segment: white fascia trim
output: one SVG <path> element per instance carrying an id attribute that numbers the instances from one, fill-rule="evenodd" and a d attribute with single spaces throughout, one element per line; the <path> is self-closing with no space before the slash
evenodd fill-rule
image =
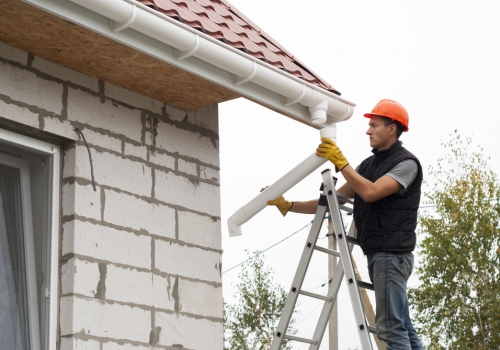
<path id="1" fill-rule="evenodd" d="M 286 107 L 298 105 L 308 111 L 307 115 L 294 116 L 317 129 L 351 118 L 355 104 L 341 97 L 291 75 L 213 38 L 133 0 L 70 0 L 74 3 L 111 20 L 110 30 L 116 34 L 126 28 L 132 29 L 175 49 L 175 55 L 178 61 L 196 58 L 219 68 L 233 75 L 231 90 L 239 91 L 238 86 L 252 83 L 281 96 L 281 106 L 277 109 L 283 111 L 285 115 L 290 115 Z M 60 1 L 25 0 L 41 8 L 52 7 L 49 11 L 61 16 L 55 6 L 47 6 L 47 2 L 62 3 Z M 260 96 L 244 95 L 251 99 L 260 101 Z M 124 34 L 130 36 L 130 32 L 125 29 Z"/>

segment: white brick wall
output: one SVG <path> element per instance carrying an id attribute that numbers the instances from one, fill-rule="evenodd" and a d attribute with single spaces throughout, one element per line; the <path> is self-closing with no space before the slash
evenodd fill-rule
<path id="1" fill-rule="evenodd" d="M 204 283 L 181 279 L 179 281 L 179 290 L 180 310 L 187 313 L 203 315 L 204 316 L 222 318 L 223 301 L 222 299 L 221 286 L 217 287 Z"/>
<path id="2" fill-rule="evenodd" d="M 178 162 L 178 171 L 192 175 L 197 175 L 197 164 L 186 161 L 182 159 L 179 159 Z"/>
<path id="3" fill-rule="evenodd" d="M 157 241 L 155 247 L 155 265 L 160 271 L 168 273 L 177 274 L 181 276 L 212 282 L 221 283 L 221 270 L 220 272 L 221 257 L 220 253 L 168 242 L 162 241 Z"/>
<path id="4" fill-rule="evenodd" d="M 218 105 L 213 105 L 197 110 L 188 113 L 188 121 L 193 124 L 200 126 L 206 129 L 214 131 L 216 133 L 218 133 L 218 120 L 217 116 L 218 112 Z"/>
<path id="5" fill-rule="evenodd" d="M 7 119 L 11 119 L 15 116 L 17 122 L 33 127 L 38 128 L 39 122 L 38 114 L 31 111 L 25 107 L 20 107 L 13 104 L 8 104 L 0 100 L 0 116 Z"/>
<path id="6" fill-rule="evenodd" d="M 87 340 L 84 340 L 72 338 L 62 338 L 61 341 L 61 345 L 60 350 L 101 350 L 100 346 L 100 342 L 91 339 Z"/>
<path id="7" fill-rule="evenodd" d="M 60 114 L 63 108 L 62 101 L 63 85 L 55 82 L 39 78 L 35 73 L 12 66 L 0 62 L 0 90 L 0 94 L 7 95 L 13 100 L 40 108 L 49 112 Z"/>
<path id="8" fill-rule="evenodd" d="M 76 182 L 69 184 L 64 184 L 62 188 L 62 214 L 65 215 L 75 215 L 74 214 L 88 218 L 100 220 L 101 214 L 100 190 L 94 191 L 92 185 L 81 185 Z"/>
<path id="9" fill-rule="evenodd" d="M 113 134 L 123 135 L 133 140 L 141 142 L 141 111 L 128 108 L 117 104 L 107 99 L 103 104 L 100 100 L 100 97 L 81 90 L 69 88 L 68 93 L 68 120 L 86 124 L 94 127 L 108 130 Z"/>
<path id="10" fill-rule="evenodd" d="M 192 180 L 182 176 L 176 175 L 172 172 L 164 173 L 157 172 L 155 179 L 155 195 L 159 200 L 193 210 L 215 216 L 220 216 L 220 202 L 219 187 L 209 184 Z"/>
<path id="11" fill-rule="evenodd" d="M 91 262 L 72 258 L 62 265 L 61 272 L 62 273 L 61 280 L 62 280 L 61 287 L 61 294 L 66 294 L 71 293 L 80 294 L 89 297 L 94 297 L 96 293 L 98 284 L 100 280 L 100 273 L 98 264 Z"/>
<path id="12" fill-rule="evenodd" d="M 138 162 L 104 151 L 99 151 L 92 149 L 92 155 L 95 180 L 100 184 L 116 188 L 142 196 L 150 196 L 152 185 L 151 168 L 145 164 Z M 91 180 L 91 174 L 89 158 L 87 149 L 83 146 L 76 147 L 76 172 L 75 176 Z"/>
<path id="13" fill-rule="evenodd" d="M 192 349 L 215 350 L 219 350 L 223 348 L 222 328 L 222 323 L 214 322 L 204 319 L 197 319 L 160 312 L 156 312 L 155 324 L 163 330 L 160 333 L 160 340 L 159 344 L 163 345 L 180 344 L 184 348 Z"/>
<path id="14" fill-rule="evenodd" d="M 106 201 L 106 205 L 109 210 L 105 210 L 104 216 L 104 220 L 113 224 L 138 230 L 144 230 L 148 233 L 164 237 L 175 238 L 175 210 L 160 204 L 150 203 L 141 199 L 122 193 L 118 193 L 114 191 L 105 191 Z"/>
<path id="15" fill-rule="evenodd" d="M 180 212 L 178 217 L 179 221 L 179 239 L 182 241 L 215 249 L 222 250 L 221 241 L 221 234 L 220 236 L 221 225 L 220 220 L 217 219 L 188 212 Z"/>
<path id="16" fill-rule="evenodd" d="M 172 169 L 175 169 L 175 162 L 176 162 L 175 158 L 167 154 L 158 152 L 159 151 L 154 151 L 156 152 L 150 152 L 150 162 L 160 166 L 165 167 Z"/>
<path id="17" fill-rule="evenodd" d="M 156 275 L 150 272 L 143 272 L 128 268 L 122 268 L 111 265 L 108 268 L 106 278 L 106 299 L 148 306 L 168 310 L 174 310 L 175 302 L 173 294 L 172 296 L 175 278 L 171 277 L 164 277 Z"/>
<path id="18" fill-rule="evenodd" d="M 121 153 L 122 145 L 122 140 L 116 137 L 111 136 L 107 135 L 102 132 L 98 132 L 87 128 L 82 128 L 82 131 L 88 144 L 97 146 L 116 152 Z"/>
<path id="19" fill-rule="evenodd" d="M 141 95 L 106 82 L 104 83 L 105 95 L 113 99 L 115 99 L 130 105 L 149 110 L 157 114 L 162 114 L 162 109 L 163 103 L 154 99 Z"/>
<path id="20" fill-rule="evenodd" d="M 91 77 L 86 75 L 67 68 L 46 60 L 42 58 L 35 56 L 32 63 L 32 67 L 40 71 L 49 75 L 65 81 L 68 81 L 87 88 L 97 92 L 99 88 L 97 79 Z"/>
<path id="21" fill-rule="evenodd" d="M 63 67 L 0 42 L 0 120 L 9 119 L 24 125 L 27 134 L 46 134 L 63 145 L 62 200 L 61 214 L 62 218 L 60 281 L 61 290 L 59 324 L 61 350 L 151 350 L 171 348 L 204 349 L 222 349 L 222 306 L 219 163 L 217 105 L 188 113 L 164 103 Z M 93 191 L 88 151 L 75 128 L 81 129 L 90 147 L 97 191 Z"/>
<path id="22" fill-rule="evenodd" d="M 194 158 L 202 162 L 219 167 L 218 145 L 217 141 L 217 149 L 210 138 L 188 130 L 181 129 L 175 126 L 160 121 L 158 124 L 157 146 L 172 153 L 177 152 L 182 155 Z"/>
<path id="23" fill-rule="evenodd" d="M 218 170 L 204 166 L 200 166 L 200 177 L 203 179 L 213 181 L 219 183 L 220 181 L 220 175 Z"/>
<path id="24" fill-rule="evenodd" d="M 1 42 L 0 43 L 0 56 L 8 60 L 25 65 L 27 64 L 28 57 L 28 53 L 22 50 L 20 50 L 14 47 Z"/>
<path id="25" fill-rule="evenodd" d="M 66 296 L 61 298 L 60 304 L 61 312 L 61 318 L 60 327 L 62 336 L 77 333 L 82 333 L 93 336 L 142 342 L 147 344 L 151 328 L 151 313 L 143 309 L 117 303 L 108 303 L 97 299 Z"/>
<path id="26" fill-rule="evenodd" d="M 150 270 L 152 261 L 151 256 L 151 237 L 145 235 L 141 235 L 87 222 L 83 222 L 79 220 L 73 220 L 63 225 L 63 240 L 62 255 L 73 253 L 82 256 L 102 260 L 109 261 L 116 264 L 121 264 Z"/>

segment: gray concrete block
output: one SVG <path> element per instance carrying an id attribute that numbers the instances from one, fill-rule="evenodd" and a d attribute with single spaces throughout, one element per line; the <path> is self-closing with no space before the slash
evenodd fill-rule
<path id="1" fill-rule="evenodd" d="M 112 263 L 128 265 L 147 269 L 151 269 L 151 237 L 143 235 L 138 235 L 130 232 L 122 231 L 109 227 L 77 220 L 73 220 L 63 224 L 62 255 L 72 253 L 101 260 L 111 261 Z"/>
<path id="2" fill-rule="evenodd" d="M 217 219 L 188 212 L 184 212 L 180 211 L 178 214 L 179 226 L 179 240 L 209 248 L 216 249 L 222 249 L 221 242 L 221 221 Z"/>
<path id="3" fill-rule="evenodd" d="M 105 191 L 106 201 L 106 205 L 104 215 L 104 221 L 120 226 L 131 228 L 137 230 L 144 230 L 151 234 L 157 235 L 170 238 L 175 238 L 175 210 L 165 206 L 147 202 L 132 196 L 123 193 L 119 193 L 112 191 Z"/>
<path id="4" fill-rule="evenodd" d="M 61 266 L 61 294 L 74 293 L 90 297 L 94 297 L 95 296 L 100 279 L 100 273 L 98 264 L 92 262 L 80 260 L 75 258 L 72 258 Z"/>
<path id="5" fill-rule="evenodd" d="M 171 274 L 177 274 L 186 277 L 211 282 L 221 283 L 221 279 L 222 272 L 220 271 L 221 259 L 221 254 L 216 252 L 210 251 L 178 244 L 157 240 L 155 243 L 155 265 L 160 271 Z"/>
<path id="6" fill-rule="evenodd" d="M 162 102 L 140 94 L 106 82 L 105 82 L 104 86 L 105 94 L 108 97 L 120 101 L 138 108 L 145 109 L 153 112 L 157 114 L 162 114 L 163 101 Z"/>
<path id="7" fill-rule="evenodd" d="M 56 114 L 61 114 L 63 107 L 62 101 L 63 85 L 58 83 L 40 78 L 34 73 L 27 70 L 18 68 L 2 62 L 0 62 L 0 93 L 9 97 L 13 100 L 21 102 L 31 106 L 37 107 Z"/>
<path id="8" fill-rule="evenodd" d="M 95 193 L 91 185 L 80 185 L 76 182 L 71 184 L 64 184 L 62 188 L 62 215 L 72 215 L 76 214 L 88 218 L 99 220 L 101 219 L 101 198 L 99 189 Z"/>
<path id="9" fill-rule="evenodd" d="M 141 117 L 141 111 L 136 109 L 131 109 L 120 105 L 114 104 L 111 100 L 106 100 L 102 103 L 99 96 L 95 96 L 83 91 L 69 88 L 68 95 L 68 119 L 93 126 L 93 127 L 105 129 L 110 135 L 122 135 L 139 142 L 141 141 L 142 126 Z"/>
<path id="10" fill-rule="evenodd" d="M 179 281 L 179 310 L 186 313 L 208 317 L 213 317 L 222 319 L 223 315 L 223 304 L 222 287 L 217 287 L 205 283 L 186 280 L 181 278 Z"/>
<path id="11" fill-rule="evenodd" d="M 171 346 L 175 344 L 182 344 L 183 348 L 193 349 L 214 350 L 218 350 L 223 349 L 223 327 L 222 322 L 214 322 L 204 319 L 195 319 L 181 315 L 169 314 L 162 312 L 155 312 L 155 325 L 162 330 L 159 335 L 159 344 L 166 346 Z"/>
<path id="12" fill-rule="evenodd" d="M 215 146 L 209 137 L 201 135 L 192 131 L 181 129 L 169 124 L 159 121 L 158 126 L 158 134 L 156 138 L 156 145 L 160 148 L 172 153 L 178 152 L 181 155 L 197 159 L 202 162 L 219 167 L 219 154 L 218 142 L 217 140 Z"/>
<path id="13" fill-rule="evenodd" d="M 60 350 L 101 350 L 99 341 L 91 339 L 86 340 L 70 337 L 72 338 L 61 338 L 61 345 Z"/>
<path id="14" fill-rule="evenodd" d="M 210 106 L 206 107 L 193 111 L 188 112 L 188 120 L 190 123 L 215 132 L 217 134 L 219 133 L 218 126 L 218 105 L 217 104 Z"/>
<path id="15" fill-rule="evenodd" d="M 98 83 L 98 79 L 62 66 L 39 57 L 35 56 L 31 66 L 35 69 L 59 79 L 73 83 L 97 92 L 99 91 Z"/>
<path id="16" fill-rule="evenodd" d="M 106 283 L 106 299 L 142 305 L 174 311 L 175 307 L 175 302 L 173 294 L 173 289 L 175 281 L 175 277 L 162 277 L 149 272 L 143 272 L 128 268 L 122 268 L 111 265 L 107 268 Z"/>
<path id="17" fill-rule="evenodd" d="M 146 343 L 149 341 L 149 336 L 151 329 L 151 315 L 150 311 L 135 307 L 114 303 L 107 303 L 100 300 L 89 298 L 68 297 L 60 298 L 60 331 L 62 336 L 80 333 L 108 339 L 135 341 Z"/>
<path id="18" fill-rule="evenodd" d="M 39 129 L 39 114 L 31 112 L 28 108 L 18 106 L 14 104 L 9 104 L 1 100 L 0 101 L 0 116 L 6 119 L 13 120 L 19 123 Z"/>
<path id="19" fill-rule="evenodd" d="M 217 186 L 191 180 L 182 176 L 176 175 L 171 172 L 166 173 L 159 171 L 155 171 L 155 197 L 164 202 L 184 207 L 196 211 L 215 216 L 220 216 L 220 188 Z"/>
<path id="20" fill-rule="evenodd" d="M 27 65 L 28 53 L 29 52 L 24 51 L 12 46 L 2 42 L 0 42 L 0 57 L 23 65 Z"/>

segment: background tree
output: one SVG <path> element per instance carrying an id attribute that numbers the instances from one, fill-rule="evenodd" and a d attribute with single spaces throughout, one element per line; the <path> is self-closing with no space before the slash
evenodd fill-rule
<path id="1" fill-rule="evenodd" d="M 439 160 L 437 168 L 431 168 L 430 176 L 434 183 L 429 199 L 435 206 L 435 212 L 422 215 L 420 219 L 421 231 L 425 237 L 419 247 L 419 252 L 421 259 L 417 273 L 421 283 L 419 287 L 409 291 L 412 308 L 416 314 L 415 320 L 421 334 L 428 343 L 428 349 L 500 349 L 500 275 L 500 245 L 500 188 L 497 177 L 482 156 L 482 149 L 472 152 L 470 139 L 462 140 L 456 131 L 451 140 L 443 145 L 448 152 L 446 156 Z"/>
<path id="2" fill-rule="evenodd" d="M 224 304 L 224 331 L 225 339 L 224 350 L 265 350 L 270 349 L 274 333 L 286 301 L 287 293 L 279 284 L 274 284 L 272 280 L 273 270 L 265 266 L 263 256 L 255 252 L 250 261 L 244 265 L 239 275 L 239 282 L 236 286 L 238 291 L 236 292 L 237 304 Z M 292 317 L 288 333 L 295 334 L 292 325 L 297 321 Z M 282 349 L 291 350 L 291 345 L 285 341 Z"/>

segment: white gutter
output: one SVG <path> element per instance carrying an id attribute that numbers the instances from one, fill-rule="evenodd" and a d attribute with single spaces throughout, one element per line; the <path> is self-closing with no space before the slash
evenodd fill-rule
<path id="1" fill-rule="evenodd" d="M 75 3 L 110 19 L 113 31 L 119 31 L 127 28 L 131 28 L 170 46 L 176 49 L 177 59 L 181 60 L 193 56 L 231 73 L 235 84 L 254 83 L 281 95 L 283 102 L 286 106 L 298 103 L 309 108 L 311 115 L 311 122 L 324 127 L 348 119 L 352 116 L 355 104 L 341 97 L 298 78 L 219 41 L 144 5 L 133 0 L 70 0 Z"/>

